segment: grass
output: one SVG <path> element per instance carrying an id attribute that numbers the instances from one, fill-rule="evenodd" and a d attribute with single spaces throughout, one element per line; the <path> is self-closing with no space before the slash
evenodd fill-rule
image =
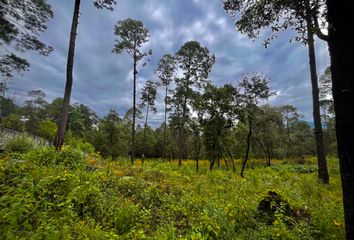
<path id="1" fill-rule="evenodd" d="M 344 239 L 343 213 L 340 180 L 338 173 L 338 164 L 336 159 L 329 159 L 330 175 L 330 185 L 322 185 L 317 178 L 317 170 L 314 158 L 309 158 L 306 165 L 298 165 L 289 161 L 273 161 L 272 167 L 265 167 L 264 161 L 252 160 L 246 169 L 245 178 L 239 177 L 238 173 L 227 171 L 224 162 L 211 173 L 208 169 L 209 163 L 205 160 L 200 161 L 199 173 L 195 173 L 195 161 L 185 159 L 181 168 L 176 161 L 164 162 L 157 160 L 145 161 L 144 166 L 139 159 L 132 167 L 127 160 L 107 162 L 96 155 L 87 157 L 84 165 L 74 168 L 56 164 L 43 165 L 26 159 L 26 155 L 21 155 L 24 161 L 14 162 L 9 155 L 2 157 L 0 167 L 0 235 L 5 239 Z M 257 209 L 260 202 L 270 191 L 275 191 L 295 209 L 305 212 L 307 217 L 294 220 L 290 227 L 287 223 L 290 218 L 280 211 L 276 213 L 275 220 L 270 223 L 263 220 Z M 240 160 L 237 160 L 237 170 L 240 171 Z"/>

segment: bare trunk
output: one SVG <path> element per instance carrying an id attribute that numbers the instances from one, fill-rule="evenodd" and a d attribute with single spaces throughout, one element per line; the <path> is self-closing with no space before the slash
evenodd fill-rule
<path id="1" fill-rule="evenodd" d="M 136 79 L 137 69 L 136 71 L 137 63 L 137 58 L 134 53 L 133 73 L 133 110 L 132 129 L 132 134 L 131 153 L 131 164 L 134 165 L 135 159 L 135 127 L 136 109 Z"/>
<path id="2" fill-rule="evenodd" d="M 146 116 L 144 126 L 144 130 L 143 145 L 143 150 L 142 163 L 143 165 L 144 161 L 146 154 L 146 137 L 147 123 L 148 119 L 149 107 L 149 102 L 147 105 Z M 149 96 L 148 97 L 149 99 Z"/>
<path id="3" fill-rule="evenodd" d="M 290 134 L 289 121 L 288 114 L 287 112 L 287 117 L 286 124 L 287 130 L 288 144 L 287 153 L 287 157 L 291 156 L 290 155 L 291 149 L 290 150 L 291 146 L 291 143 Z"/>
<path id="4" fill-rule="evenodd" d="M 183 127 L 179 129 L 178 134 L 178 155 L 179 155 L 178 164 L 179 168 L 182 164 L 182 153 L 183 155 L 182 150 L 183 146 L 182 145 L 183 131 Z"/>
<path id="5" fill-rule="evenodd" d="M 167 158 L 166 157 L 166 141 L 167 125 L 167 97 L 168 91 L 168 87 L 166 84 L 165 93 L 165 101 L 164 118 L 164 132 L 163 149 L 163 159 Z"/>
<path id="6" fill-rule="evenodd" d="M 267 147 L 267 152 L 268 162 L 268 166 L 271 166 L 271 152 L 269 144 Z"/>
<path id="7" fill-rule="evenodd" d="M 209 171 L 210 170 L 212 172 L 215 162 L 215 158 L 213 155 L 210 161 Z"/>
<path id="8" fill-rule="evenodd" d="M 199 139 L 198 142 L 198 147 L 197 151 L 196 166 L 196 171 L 198 174 L 199 168 L 199 158 L 201 146 L 201 143 Z"/>
<path id="9" fill-rule="evenodd" d="M 232 164 L 233 172 L 236 172 L 236 168 L 235 165 L 231 152 L 230 153 L 229 149 L 226 149 L 229 156 Z"/>
<path id="10" fill-rule="evenodd" d="M 329 177 L 326 158 L 324 148 L 324 144 L 322 126 L 321 122 L 320 109 L 319 93 L 317 73 L 316 66 L 316 61 L 314 44 L 314 40 L 312 31 L 310 27 L 311 23 L 308 19 L 307 24 L 308 44 L 309 56 L 309 60 L 311 76 L 312 91 L 313 107 L 313 116 L 315 128 L 314 130 L 315 132 L 316 150 L 318 162 L 318 171 L 319 179 L 321 179 L 323 183 L 328 184 L 329 182 Z"/>
<path id="11" fill-rule="evenodd" d="M 229 170 L 229 166 L 226 158 L 223 158 L 226 166 L 227 170 Z"/>
<path id="12" fill-rule="evenodd" d="M 68 117 L 70 102 L 71 93 L 73 81 L 73 72 L 74 58 L 75 46 L 77 31 L 78 22 L 79 16 L 80 4 L 80 0 L 75 0 L 75 3 L 73 15 L 71 29 L 69 46 L 67 62 L 66 75 L 66 82 L 62 108 L 56 136 L 54 140 L 53 144 L 58 151 L 60 150 L 64 142 L 64 138 L 67 127 Z"/>
<path id="13" fill-rule="evenodd" d="M 354 36 L 347 26 L 352 20 L 352 9 L 349 2 L 345 2 L 332 0 L 327 0 L 329 29 L 329 39 L 328 43 L 331 61 L 331 68 L 333 88 L 333 95 L 336 120 L 336 128 L 337 144 L 340 167 L 341 178 L 343 193 L 343 198 L 345 222 L 346 238 L 348 240 L 354 239 L 354 136 L 354 60 L 353 56 L 354 48 Z"/>
<path id="14" fill-rule="evenodd" d="M 244 170 L 249 156 L 250 145 L 251 143 L 250 140 L 251 142 L 252 130 L 252 123 L 251 116 L 248 116 L 249 128 L 247 139 L 247 145 L 246 152 L 243 163 L 242 162 L 242 167 L 240 175 L 242 177 L 244 177 L 243 172 L 244 174 Z"/>

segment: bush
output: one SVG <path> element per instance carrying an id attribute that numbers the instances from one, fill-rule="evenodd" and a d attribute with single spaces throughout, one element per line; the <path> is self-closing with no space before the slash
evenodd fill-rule
<path id="1" fill-rule="evenodd" d="M 28 136 L 24 135 L 20 135 L 12 139 L 5 145 L 5 149 L 6 149 L 13 152 L 25 153 L 28 152 L 33 149 L 35 144 L 34 143 L 33 139 Z"/>
<path id="2" fill-rule="evenodd" d="M 69 146 L 63 146 L 60 152 L 57 152 L 54 147 L 44 147 L 35 149 L 32 151 L 25 154 L 24 159 L 34 163 L 37 165 L 42 166 L 63 165 L 70 168 L 70 169 L 74 169 L 83 166 L 85 162 L 82 152 Z"/>
<path id="3" fill-rule="evenodd" d="M 91 144 L 80 138 L 73 137 L 69 132 L 66 136 L 65 140 L 65 144 L 70 145 L 71 147 L 81 151 L 87 154 L 91 154 L 95 152 L 95 149 L 92 144 Z"/>
<path id="4" fill-rule="evenodd" d="M 56 163 L 56 159 L 58 159 L 59 155 L 57 151 L 56 151 L 54 147 L 44 147 L 40 148 L 37 148 L 32 151 L 27 153 L 24 157 L 24 159 L 25 159 L 36 164 L 36 165 L 45 166 L 50 166 Z"/>
<path id="5" fill-rule="evenodd" d="M 57 164 L 62 164 L 72 169 L 83 166 L 85 163 L 84 157 L 83 156 L 83 152 L 70 146 L 63 146 L 60 152 L 59 153 L 59 157 L 56 161 Z"/>

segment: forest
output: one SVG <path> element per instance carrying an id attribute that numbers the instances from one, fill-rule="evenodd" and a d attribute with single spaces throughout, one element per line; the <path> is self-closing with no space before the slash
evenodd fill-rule
<path id="1" fill-rule="evenodd" d="M 272 77 L 256 70 L 244 73 L 231 83 L 219 85 L 209 76 L 219 58 L 198 40 L 187 40 L 173 53 L 164 53 L 155 66 L 149 66 L 149 59 L 154 53 L 147 45 L 154 37 L 144 22 L 130 18 L 118 20 L 111 30 L 114 39 L 110 53 L 129 60 L 131 92 L 130 102 L 125 113 L 113 108 L 103 114 L 94 111 L 91 106 L 71 100 L 76 77 L 74 60 L 81 15 L 86 13 L 79 9 L 90 6 L 107 15 L 120 10 L 121 0 L 74 1 L 70 35 L 66 37 L 68 44 L 63 96 L 50 99 L 45 89 L 33 89 L 23 94 L 24 98 L 21 102 L 10 94 L 12 81 L 21 81 L 21 74 L 32 69 L 26 54 L 38 52 L 41 60 L 57 50 L 41 39 L 41 35 L 48 31 L 47 26 L 56 13 L 48 0 L 0 0 L 0 74 L 0 236 L 4 239 L 353 239 L 354 201 L 353 135 L 354 127 L 353 60 L 351 56 L 354 40 L 344 26 L 349 18 L 348 8 L 331 0 L 272 1 L 224 0 L 219 3 L 237 31 L 251 39 L 263 38 L 265 49 L 284 31 L 291 30 L 297 34 L 292 40 L 301 44 L 306 48 L 311 90 L 312 120 L 305 120 L 304 115 L 294 104 L 271 105 L 269 100 L 279 95 L 279 90 L 272 87 Z M 317 70 L 315 41 L 323 41 L 329 46 L 330 64 L 323 73 Z M 152 67 L 153 78 L 142 82 L 140 74 Z M 157 113 L 162 121 L 153 121 Z M 271 34 L 264 38 L 263 30 Z"/>

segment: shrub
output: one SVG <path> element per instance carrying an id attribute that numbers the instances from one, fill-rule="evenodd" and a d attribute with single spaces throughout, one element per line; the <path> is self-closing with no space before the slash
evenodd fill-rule
<path id="1" fill-rule="evenodd" d="M 69 133 L 66 137 L 65 142 L 66 144 L 71 146 L 73 148 L 81 151 L 87 154 L 91 154 L 95 152 L 95 149 L 92 144 L 89 143 L 80 138 L 72 137 Z"/>
<path id="2" fill-rule="evenodd" d="M 63 146 L 60 152 L 59 151 L 59 156 L 57 160 L 56 158 L 56 163 L 58 164 L 62 164 L 72 169 L 83 166 L 85 163 L 84 157 L 83 156 L 83 152 L 70 146 Z"/>
<path id="3" fill-rule="evenodd" d="M 34 148 L 34 143 L 33 139 L 25 135 L 20 135 L 12 139 L 6 144 L 5 149 L 10 150 L 8 151 L 23 153 L 28 152 Z"/>
<path id="4" fill-rule="evenodd" d="M 60 152 L 58 152 L 52 147 L 44 147 L 35 149 L 32 151 L 27 153 L 23 158 L 27 160 L 36 164 L 40 166 L 63 165 L 71 169 L 75 169 L 75 168 L 83 166 L 85 162 L 82 152 L 69 146 L 63 146 Z"/>
<path id="5" fill-rule="evenodd" d="M 57 160 L 59 156 L 58 152 L 56 151 L 54 147 L 40 147 L 42 148 L 37 148 L 32 151 L 29 152 L 23 157 L 27 160 L 41 166 L 50 166 L 56 163 Z"/>

